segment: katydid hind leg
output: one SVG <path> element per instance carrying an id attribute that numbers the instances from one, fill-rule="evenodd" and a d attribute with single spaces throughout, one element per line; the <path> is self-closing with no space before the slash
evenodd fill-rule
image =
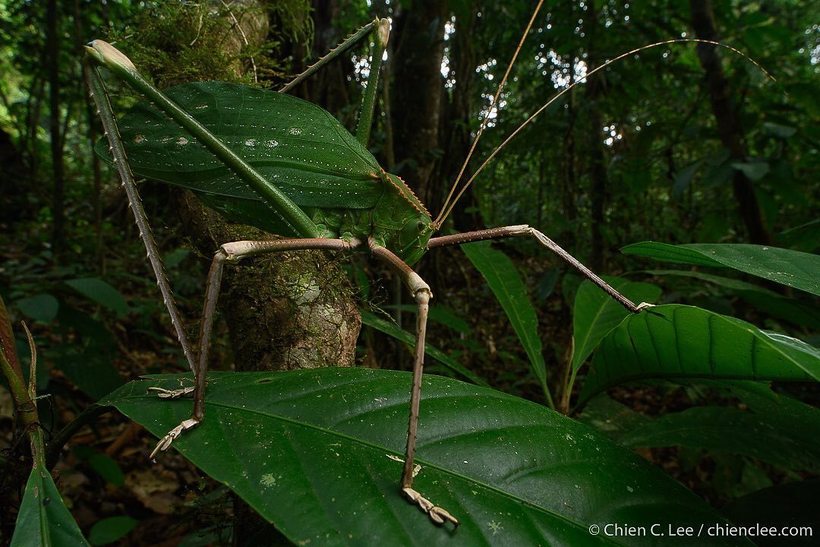
<path id="1" fill-rule="evenodd" d="M 418 427 L 425 347 L 427 320 L 429 305 L 432 295 L 429 285 L 408 265 L 392 252 L 370 240 L 371 251 L 376 257 L 385 262 L 397 271 L 406 285 L 410 290 L 417 304 L 416 342 L 411 389 L 411 397 L 405 456 L 401 482 L 401 489 L 406 498 L 426 513 L 435 524 L 443 525 L 448 521 L 455 526 L 459 526 L 459 521 L 445 509 L 434 504 L 413 488 L 413 482 L 416 472 L 415 455 Z"/>
<path id="2" fill-rule="evenodd" d="M 152 230 L 142 205 L 141 198 L 125 154 L 125 149 L 104 83 L 96 68 L 85 66 L 84 71 L 89 91 L 103 126 L 104 132 L 109 144 L 109 149 L 125 190 L 137 226 L 164 302 L 183 352 L 191 370 L 195 370 L 195 360 L 166 274 L 164 265 L 154 239 Z"/>
<path id="3" fill-rule="evenodd" d="M 195 381 L 192 391 L 194 401 L 192 415 L 167 433 L 158 443 L 150 455 L 152 460 L 158 452 L 167 450 L 173 442 L 177 438 L 185 431 L 197 426 L 204 418 L 205 407 L 204 403 L 209 347 L 216 306 L 221 285 L 222 273 L 227 255 L 221 248 L 215 254 L 209 271 L 203 308 L 202 316 L 200 320 L 200 333 L 197 364 L 194 371 Z M 158 396 L 171 399 L 176 392 L 160 392 Z"/>

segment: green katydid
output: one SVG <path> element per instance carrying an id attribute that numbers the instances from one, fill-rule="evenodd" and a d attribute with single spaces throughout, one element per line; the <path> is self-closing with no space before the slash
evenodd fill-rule
<path id="1" fill-rule="evenodd" d="M 178 338 L 196 379 L 194 388 L 161 392 L 161 398 L 194 393 L 194 413 L 165 436 L 151 455 L 166 449 L 183 432 L 196 426 L 204 417 L 205 374 L 208 360 L 208 346 L 224 263 L 263 253 L 297 249 L 365 250 L 397 270 L 418 305 L 415 351 L 407 442 L 401 486 L 402 492 L 436 522 L 458 524 L 457 519 L 416 492 L 412 487 L 428 303 L 432 297 L 430 287 L 410 267 L 430 248 L 488 239 L 528 236 L 550 249 L 632 312 L 642 309 L 623 296 L 542 233 L 524 224 L 432 238 L 474 175 L 434 220 L 404 181 L 382 169 L 366 148 L 382 49 L 387 41 L 389 21 L 377 19 L 344 44 L 376 27 L 377 46 L 355 138 L 322 108 L 289 96 L 236 85 L 210 82 L 183 85 L 161 93 L 145 80 L 127 57 L 105 42 L 93 41 L 87 49 L 92 58 L 148 98 L 153 106 L 142 106 L 121 137 L 97 69 L 89 70 L 89 84 L 103 122 L 114 160 L 121 176 Z M 194 189 L 206 203 L 233 220 L 253 224 L 287 237 L 289 239 L 228 242 L 217 250 L 210 271 L 200 329 L 199 350 L 195 353 L 187 340 L 133 182 L 132 167 L 137 174 Z M 614 58 L 588 75 L 640 50 L 690 38 L 651 44 Z M 566 88 L 532 116 L 537 115 L 570 88 Z M 236 132 L 237 128 L 254 128 L 253 136 Z M 268 123 L 256 129 L 254 121 L 262 116 Z M 536 15 L 537 7 L 522 37 L 522 43 Z M 124 143 L 128 143 L 128 161 Z"/>

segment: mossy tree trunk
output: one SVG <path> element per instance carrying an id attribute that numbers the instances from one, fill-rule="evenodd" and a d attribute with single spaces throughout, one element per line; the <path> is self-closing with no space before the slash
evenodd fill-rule
<path id="1" fill-rule="evenodd" d="M 361 322 L 348 278 L 336 258 L 321 252 L 305 251 L 255 257 L 226 267 L 218 308 L 227 323 L 235 367 L 238 371 L 283 370 L 352 365 Z M 255 65 L 262 61 L 260 47 L 270 37 L 269 18 L 262 3 L 251 1 L 233 2 L 227 11 L 217 3 L 207 8 L 212 17 L 208 26 L 197 26 L 195 42 L 181 32 L 178 44 L 165 44 L 163 49 L 178 52 L 179 58 L 168 61 L 182 63 L 186 57 L 202 60 L 194 70 L 166 72 L 167 78 L 157 75 L 156 79 L 166 85 L 194 80 L 241 78 L 250 63 L 241 61 L 241 54 L 256 52 Z M 255 228 L 226 222 L 220 215 L 207 208 L 189 191 L 177 191 L 177 200 L 184 234 L 205 257 L 210 258 L 220 245 L 230 241 L 264 239 L 275 237 Z M 266 523 L 237 497 L 235 501 L 234 539 L 236 545 L 278 544 L 284 540 L 273 527 Z M 186 51 L 192 47 L 206 48 L 201 53 Z M 199 18 L 203 14 L 190 13 L 189 18 Z M 227 72 L 224 65 L 226 58 L 231 60 Z M 208 69 L 211 56 L 214 62 L 212 71 Z M 216 359 L 220 352 L 210 352 Z"/>
<path id="2" fill-rule="evenodd" d="M 226 268 L 218 307 L 228 326 L 236 370 L 287 370 L 337 365 L 348 366 L 353 364 L 360 320 L 347 277 L 338 265 L 335 257 L 316 252 L 296 252 L 271 255 L 246 260 Z M 216 3 L 210 6 L 192 6 L 189 12 L 174 12 L 177 27 L 182 28 L 189 24 L 195 34 L 193 38 L 183 31 L 174 34 L 148 29 L 142 36 L 142 47 L 161 49 L 165 66 L 153 66 L 154 78 L 163 86 L 192 80 L 229 79 L 240 80 L 251 65 L 246 56 L 253 54 L 258 58 L 253 64 L 260 64 L 265 53 L 260 47 L 270 38 L 269 18 L 263 4 L 254 0 L 230 3 L 230 9 Z M 205 257 L 211 258 L 219 245 L 231 241 L 274 237 L 251 227 L 227 223 L 221 216 L 206 208 L 189 192 L 180 190 L 178 200 L 184 233 Z M 153 36 L 159 44 L 145 44 Z M 203 13 L 196 10 L 205 10 L 206 24 L 202 25 Z"/>

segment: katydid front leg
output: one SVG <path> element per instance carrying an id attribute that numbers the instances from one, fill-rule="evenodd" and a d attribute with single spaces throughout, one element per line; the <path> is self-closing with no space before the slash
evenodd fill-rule
<path id="1" fill-rule="evenodd" d="M 636 313 L 654 305 L 644 302 L 636 305 L 626 297 L 593 272 L 556 243 L 541 232 L 527 225 L 514 225 L 436 237 L 429 240 L 427 247 L 428 249 L 485 240 L 500 239 L 510 237 L 532 237 L 542 245 L 554 253 L 615 300 L 631 312 Z"/>
<path id="2" fill-rule="evenodd" d="M 432 293 L 428 284 L 408 265 L 388 249 L 377 244 L 370 238 L 369 243 L 372 253 L 397 271 L 415 299 L 418 308 L 416 330 L 416 341 L 411 392 L 411 399 L 404 464 L 401 482 L 401 488 L 404 495 L 426 513 L 435 524 L 442 525 L 449 521 L 456 527 L 460 522 L 446 510 L 433 504 L 412 487 L 415 469 L 415 452 L 417 435 L 424 361 L 426 330 L 429 302 L 432 298 Z"/>

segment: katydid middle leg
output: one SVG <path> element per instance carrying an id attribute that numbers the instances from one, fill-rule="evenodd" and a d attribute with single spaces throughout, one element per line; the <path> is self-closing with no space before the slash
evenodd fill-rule
<path id="1" fill-rule="evenodd" d="M 653 305 L 645 302 L 636 305 L 553 241 L 541 232 L 527 225 L 510 226 L 467 232 L 432 238 L 428 242 L 428 249 L 432 248 L 485 240 L 498 239 L 510 237 L 532 237 L 542 245 L 557 255 L 580 273 L 587 279 L 599 287 L 615 300 L 631 312 L 636 313 Z"/>

